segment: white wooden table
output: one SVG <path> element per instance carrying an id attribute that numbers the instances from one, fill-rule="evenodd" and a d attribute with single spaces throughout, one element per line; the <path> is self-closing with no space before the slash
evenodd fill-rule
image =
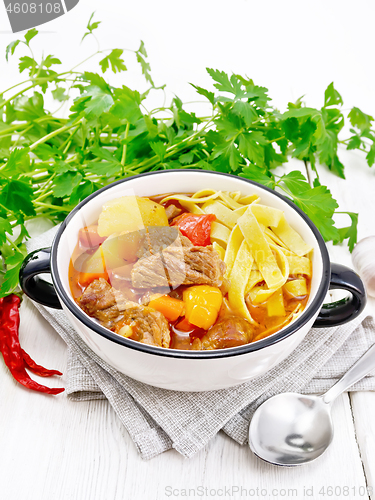
<path id="1" fill-rule="evenodd" d="M 268 465 L 255 458 L 247 447 L 241 447 L 220 432 L 205 449 L 188 461 L 172 450 L 147 462 L 141 460 L 132 442 L 108 403 L 104 401 L 73 403 L 63 395 L 53 397 L 26 390 L 13 380 L 0 359 L 0 500 L 46 500 L 159 499 L 180 497 L 223 498 L 287 498 L 340 499 L 375 498 L 375 392 L 344 394 L 335 404 L 333 413 L 335 436 L 330 449 L 316 462 L 300 468 L 279 468 Z M 186 101 L 192 95 L 185 82 L 191 81 L 203 86 L 208 81 L 204 75 L 205 65 L 245 73 L 270 88 L 278 106 L 307 92 L 310 105 L 319 105 L 325 87 L 334 79 L 348 106 L 356 105 L 375 115 L 375 100 L 371 85 L 372 31 L 374 8 L 369 2 L 298 2 L 291 0 L 255 4 L 249 0 L 235 0 L 230 4 L 220 1 L 192 1 L 179 11 L 175 2 L 142 0 L 131 5 L 115 0 L 107 0 L 105 10 L 100 0 L 91 0 L 89 4 L 83 1 L 69 15 L 69 29 L 65 17 L 50 23 L 42 35 L 40 46 L 50 45 L 53 54 L 74 57 L 83 26 L 92 11 L 96 9 L 98 19 L 107 19 L 101 37 L 104 46 L 136 46 L 140 38 L 144 38 L 158 82 L 166 83 Z M 360 154 L 344 152 L 341 157 L 346 166 L 347 181 L 339 179 L 321 169 L 321 176 L 330 187 L 342 209 L 360 212 L 359 239 L 375 233 L 374 213 L 375 171 L 368 168 Z M 23 346 L 40 364 L 66 372 L 66 346 L 54 330 L 40 316 L 26 299 L 22 304 L 20 337 Z M 6 88 L 17 80 L 14 62 L 6 70 L 2 59 L 0 65 L 0 88 Z M 13 39 L 6 18 L 0 15 L 0 52 Z M 330 246 L 332 260 L 351 266 L 350 254 L 343 248 Z M 291 46 L 296 64 L 289 63 L 285 71 L 286 52 Z M 368 312 L 375 315 L 375 298 L 368 304 Z M 59 35 L 69 32 L 63 47 Z"/>

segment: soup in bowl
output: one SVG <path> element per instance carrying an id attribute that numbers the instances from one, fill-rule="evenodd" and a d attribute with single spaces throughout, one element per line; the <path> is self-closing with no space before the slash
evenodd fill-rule
<path id="1" fill-rule="evenodd" d="M 354 272 L 342 266 L 332 265 L 332 274 L 326 248 L 321 236 L 309 219 L 292 203 L 268 188 L 234 176 L 212 172 L 179 170 L 146 174 L 122 180 L 98 191 L 79 204 L 59 228 L 51 249 L 45 249 L 27 256 L 21 274 L 23 290 L 35 300 L 49 306 L 63 308 L 76 331 L 94 352 L 119 371 L 145 383 L 168 389 L 198 391 L 217 389 L 236 385 L 266 372 L 288 356 L 313 326 L 331 326 L 344 323 L 358 315 L 366 303 L 362 282 Z M 351 299 L 321 311 L 324 299 L 330 286 L 350 290 Z M 37 277 L 50 269 L 53 282 L 52 287 Z"/>

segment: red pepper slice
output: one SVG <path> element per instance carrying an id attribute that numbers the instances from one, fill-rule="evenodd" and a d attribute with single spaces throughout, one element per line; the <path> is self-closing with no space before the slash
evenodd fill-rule
<path id="1" fill-rule="evenodd" d="M 185 213 L 174 219 L 171 225 L 174 226 L 178 226 L 182 234 L 188 238 L 195 246 L 206 246 L 211 244 L 210 234 L 212 222 L 216 220 L 216 216 L 213 214 L 204 214 L 200 215 Z"/>
<path id="2" fill-rule="evenodd" d="M 38 365 L 26 354 L 27 361 L 24 360 L 24 352 L 21 348 L 19 341 L 18 332 L 20 319 L 19 316 L 19 308 L 20 300 L 18 296 L 12 294 L 4 298 L 0 298 L 0 309 L 1 313 L 0 324 L 0 350 L 3 356 L 6 365 L 15 379 L 24 386 L 30 389 L 49 394 L 55 395 L 64 391 L 64 388 L 50 388 L 40 384 L 31 379 L 26 371 L 25 367 L 28 363 L 36 370 L 43 368 Z"/>

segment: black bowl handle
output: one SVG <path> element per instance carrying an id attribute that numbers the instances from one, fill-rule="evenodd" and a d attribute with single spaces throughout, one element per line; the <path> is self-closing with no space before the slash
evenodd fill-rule
<path id="1" fill-rule="evenodd" d="M 50 260 L 51 248 L 47 248 L 43 249 L 37 250 L 27 255 L 20 270 L 19 276 L 21 288 L 26 295 L 36 302 L 49 307 L 57 309 L 62 309 L 61 305 L 54 287 L 52 284 L 40 278 L 38 275 L 44 273 L 50 273 Z"/>
<path id="2" fill-rule="evenodd" d="M 363 310 L 366 304 L 366 292 L 362 281 L 356 273 L 348 267 L 338 264 L 332 263 L 331 268 L 330 289 L 344 289 L 351 293 L 350 297 L 328 304 L 324 304 L 313 326 L 316 328 L 337 326 L 348 322 L 357 317 Z"/>

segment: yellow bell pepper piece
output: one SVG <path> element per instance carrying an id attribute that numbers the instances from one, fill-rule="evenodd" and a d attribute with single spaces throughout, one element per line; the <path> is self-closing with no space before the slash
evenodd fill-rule
<path id="1" fill-rule="evenodd" d="M 222 303 L 223 298 L 220 289 L 206 285 L 196 285 L 185 289 L 183 293 L 183 300 L 185 303 L 185 317 L 190 323 L 206 330 L 210 328 L 215 322 L 218 316 Z"/>

